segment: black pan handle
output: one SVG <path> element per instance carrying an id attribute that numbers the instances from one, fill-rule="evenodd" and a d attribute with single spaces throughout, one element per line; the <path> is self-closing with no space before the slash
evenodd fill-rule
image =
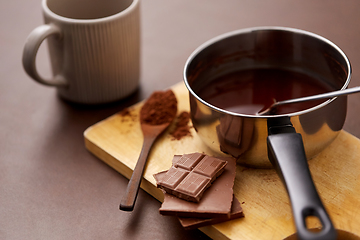
<path id="1" fill-rule="evenodd" d="M 325 209 L 315 187 L 309 170 L 302 139 L 301 134 L 296 133 L 290 122 L 290 125 L 285 125 L 273 127 L 274 128 L 269 127 L 269 135 L 267 139 L 269 158 L 283 182 L 285 186 L 289 196 L 292 208 L 298 238 L 302 240 L 321 240 L 319 239 L 329 240 L 336 239 L 337 235 L 330 218 Z M 312 232 L 307 229 L 305 219 L 310 216 L 315 216 L 320 220 L 322 227 L 319 232 Z"/>

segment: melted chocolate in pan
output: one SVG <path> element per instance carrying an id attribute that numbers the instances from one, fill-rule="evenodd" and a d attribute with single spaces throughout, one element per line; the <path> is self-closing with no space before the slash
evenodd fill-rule
<path id="1" fill-rule="evenodd" d="M 199 97 L 200 97 L 212 105 L 222 109 L 237 113 L 246 114 L 255 114 L 265 107 L 270 106 L 275 100 L 279 101 L 307 96 L 333 91 L 333 88 L 322 81 L 311 76 L 303 73 L 279 69 L 250 69 L 235 72 L 222 76 L 212 81 L 209 85 L 198 92 Z M 277 109 L 277 114 L 282 114 L 300 111 L 313 107 L 321 103 L 326 100 L 316 100 L 318 101 L 304 102 L 282 106 Z"/>

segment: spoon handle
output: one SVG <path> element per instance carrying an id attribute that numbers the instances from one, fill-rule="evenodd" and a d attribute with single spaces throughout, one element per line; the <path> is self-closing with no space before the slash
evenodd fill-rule
<path id="1" fill-rule="evenodd" d="M 144 140 L 141 152 L 138 160 L 128 184 L 125 194 L 123 197 L 121 202 L 119 208 L 124 211 L 132 211 L 137 197 L 140 185 L 145 167 L 150 150 L 156 138 L 156 136 L 148 136 L 150 137 L 145 137 Z"/>
<path id="2" fill-rule="evenodd" d="M 314 100 L 330 98 L 343 95 L 347 95 L 355 93 L 360 92 L 360 86 L 356 86 L 358 87 L 355 87 L 347 89 L 334 91 L 322 94 L 298 98 L 281 101 L 275 102 L 273 106 L 274 107 L 287 104 Z"/>

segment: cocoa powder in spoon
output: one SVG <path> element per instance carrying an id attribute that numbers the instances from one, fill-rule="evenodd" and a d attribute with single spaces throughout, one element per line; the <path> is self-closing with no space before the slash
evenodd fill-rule
<path id="1" fill-rule="evenodd" d="M 160 125 L 166 123 L 170 123 L 174 118 L 177 112 L 177 100 L 172 90 L 165 91 L 157 91 L 152 94 L 145 103 L 141 109 L 140 114 L 140 123 L 143 124 L 156 125 Z"/>
<path id="2" fill-rule="evenodd" d="M 177 110 L 177 101 L 174 93 L 170 90 L 164 92 L 160 91 L 155 92 L 151 95 L 142 108 L 140 114 L 140 123 L 146 123 L 152 125 L 156 125 L 164 123 L 170 122 Z M 182 111 L 177 117 L 175 127 L 170 133 L 174 140 L 179 140 L 186 136 L 191 136 L 190 130 L 191 126 L 188 125 L 190 118 L 190 113 L 186 111 Z M 132 112 L 128 108 L 124 108 L 120 113 L 121 117 L 129 116 L 133 121 L 135 120 Z"/>

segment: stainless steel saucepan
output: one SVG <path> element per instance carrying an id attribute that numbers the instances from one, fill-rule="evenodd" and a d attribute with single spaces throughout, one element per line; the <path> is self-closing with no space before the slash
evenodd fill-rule
<path id="1" fill-rule="evenodd" d="M 269 116 L 261 116 L 254 114 L 245 114 L 233 112 L 212 105 L 199 96 L 199 92 L 204 90 L 214 80 L 228 73 L 249 69 L 284 69 L 291 71 L 305 73 L 323 81 L 334 90 L 346 89 L 350 81 L 351 67 L 349 60 L 340 48 L 330 41 L 318 35 L 302 30 L 280 27 L 259 27 L 234 31 L 214 38 L 205 43 L 195 50 L 187 60 L 184 70 L 184 81 L 190 93 L 190 106 L 193 125 L 201 139 L 213 150 L 230 154 L 238 159 L 238 163 L 251 167 L 262 168 L 274 167 L 285 185 L 291 204 L 296 228 L 299 239 L 336 239 L 336 231 L 323 205 L 312 180 L 307 161 L 325 149 L 336 137 L 343 126 L 345 120 L 347 108 L 347 96 L 336 97 L 301 111 Z M 307 229 L 305 219 L 310 216 L 315 216 L 321 221 L 322 229 L 315 233 Z M 220 129 L 226 129 L 232 134 L 221 134 Z"/>

